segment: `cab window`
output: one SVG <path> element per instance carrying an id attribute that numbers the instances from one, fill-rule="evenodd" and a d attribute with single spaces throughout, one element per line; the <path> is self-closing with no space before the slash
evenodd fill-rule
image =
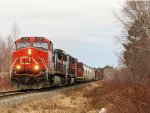
<path id="1" fill-rule="evenodd" d="M 33 42 L 33 47 L 40 48 L 40 49 L 44 49 L 48 50 L 48 43 L 46 42 Z"/>
<path id="2" fill-rule="evenodd" d="M 22 48 L 31 46 L 31 42 L 18 42 L 17 45 L 17 49 L 21 49 Z"/>

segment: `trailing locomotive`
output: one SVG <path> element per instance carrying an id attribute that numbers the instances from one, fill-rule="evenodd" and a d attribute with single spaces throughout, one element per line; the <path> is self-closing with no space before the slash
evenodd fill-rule
<path id="1" fill-rule="evenodd" d="M 11 82 L 14 87 L 21 89 L 39 89 L 56 85 L 68 85 L 70 84 L 79 82 L 84 81 L 96 80 L 100 74 L 96 73 L 96 69 L 87 66 L 81 62 L 78 62 L 78 59 L 73 57 L 70 55 L 65 53 L 63 50 L 59 49 L 53 49 L 53 45 L 51 41 L 43 37 L 21 37 L 21 38 L 15 41 L 16 49 L 13 53 L 13 62 L 11 68 Z"/>

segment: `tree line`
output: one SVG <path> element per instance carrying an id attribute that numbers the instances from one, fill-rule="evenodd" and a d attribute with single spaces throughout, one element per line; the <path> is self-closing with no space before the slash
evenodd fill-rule
<path id="1" fill-rule="evenodd" d="M 15 48 L 14 42 L 18 37 L 20 33 L 20 31 L 18 25 L 15 23 L 12 28 L 12 30 L 10 34 L 6 37 L 0 36 L 0 72 L 8 72 L 10 71 L 10 67 L 12 62 L 12 53 Z"/>
<path id="2" fill-rule="evenodd" d="M 130 80 L 131 78 L 133 83 L 134 82 L 138 84 L 150 84 L 150 41 L 150 1 L 135 1 L 137 0 L 129 1 L 127 0 L 124 5 L 122 11 L 121 16 L 116 15 L 118 16 L 117 17 L 120 21 L 122 24 L 123 31 L 120 37 L 120 39 L 124 48 L 124 51 L 122 52 L 121 62 L 124 66 L 128 68 L 131 73 Z"/>

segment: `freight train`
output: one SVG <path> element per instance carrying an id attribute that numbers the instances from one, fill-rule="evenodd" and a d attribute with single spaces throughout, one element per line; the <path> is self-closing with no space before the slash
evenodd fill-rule
<path id="1" fill-rule="evenodd" d="M 21 37 L 15 41 L 16 49 L 13 53 L 13 62 L 11 66 L 11 82 L 13 86 L 14 87 L 18 89 L 39 89 L 52 86 L 59 85 L 63 86 L 81 82 L 96 80 L 100 79 L 100 74 L 96 68 L 93 68 L 88 66 L 81 62 L 78 62 L 78 59 L 68 54 L 64 51 L 60 49 L 53 49 L 53 44 L 51 41 L 44 37 Z"/>

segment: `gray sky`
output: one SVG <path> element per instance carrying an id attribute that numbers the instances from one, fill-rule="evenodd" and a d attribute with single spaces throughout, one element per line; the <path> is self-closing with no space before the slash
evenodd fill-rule
<path id="1" fill-rule="evenodd" d="M 117 56 L 114 54 L 119 51 L 120 45 L 116 42 L 114 37 L 120 34 L 121 26 L 114 16 L 114 11 L 117 12 L 120 10 L 121 4 L 123 0 L 40 0 L 17 0 L 19 1 L 13 0 L 6 0 L 4 1 L 0 0 L 0 34 L 5 37 L 10 33 L 12 26 L 16 21 L 21 31 L 20 36 L 43 36 L 49 38 L 54 44 L 54 48 L 60 48 L 66 51 L 66 52 L 79 59 L 79 61 L 83 61 L 85 64 L 96 67 L 102 67 L 109 64 L 110 65 L 117 66 Z"/>

